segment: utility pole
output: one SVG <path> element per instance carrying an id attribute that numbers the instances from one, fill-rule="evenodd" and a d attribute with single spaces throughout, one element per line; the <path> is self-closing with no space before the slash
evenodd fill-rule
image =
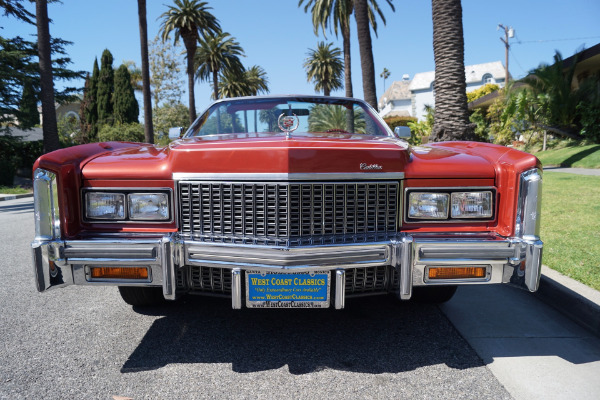
<path id="1" fill-rule="evenodd" d="M 511 27 L 505 26 L 499 23 L 498 28 L 504 30 L 505 37 L 500 39 L 505 45 L 505 82 L 504 86 L 506 87 L 508 85 L 509 77 L 509 47 L 510 49 L 509 38 L 514 38 L 514 29 Z"/>

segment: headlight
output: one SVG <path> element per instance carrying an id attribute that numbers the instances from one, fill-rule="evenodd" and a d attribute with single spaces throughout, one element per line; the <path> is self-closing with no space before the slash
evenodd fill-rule
<path id="1" fill-rule="evenodd" d="M 448 219 L 448 213 L 449 193 L 412 192 L 409 194 L 408 207 L 408 218 L 413 219 Z"/>
<path id="2" fill-rule="evenodd" d="M 128 196 L 129 218 L 133 220 L 170 220 L 168 196 L 166 193 L 130 193 Z"/>
<path id="3" fill-rule="evenodd" d="M 85 195 L 86 218 L 91 219 L 114 220 L 121 220 L 125 219 L 125 195 L 121 193 L 99 192 L 87 192 Z"/>
<path id="4" fill-rule="evenodd" d="M 477 218 L 481 219 L 486 218 L 491 218 L 493 214 L 492 205 L 492 191 L 487 191 L 485 192 L 453 192 L 451 195 L 451 217 L 455 219 L 472 218 Z"/>

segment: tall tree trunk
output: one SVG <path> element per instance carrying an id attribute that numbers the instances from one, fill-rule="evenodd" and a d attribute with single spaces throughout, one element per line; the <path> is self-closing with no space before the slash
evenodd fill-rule
<path id="1" fill-rule="evenodd" d="M 146 8 L 146 0 L 138 0 L 138 12 L 140 33 L 141 55 L 142 77 L 142 86 L 144 109 L 144 121 L 145 141 L 148 143 L 154 143 L 154 138 L 152 116 L 152 110 L 151 97 L 149 64 L 147 31 Z"/>
<path id="2" fill-rule="evenodd" d="M 194 85 L 195 81 L 194 74 L 195 76 L 194 63 L 195 55 L 197 47 L 197 37 L 190 33 L 183 33 L 183 31 L 181 35 L 186 49 L 187 65 L 186 71 L 188 76 L 188 94 L 190 125 L 196 120 L 195 98 Z"/>
<path id="3" fill-rule="evenodd" d="M 46 0 L 36 0 L 36 18 L 38 42 L 38 46 L 41 90 L 40 97 L 42 105 L 43 129 L 43 137 L 44 153 L 50 152 L 60 148 L 58 134 L 56 112 L 54 97 L 54 92 L 51 53 L 48 12 Z"/>
<path id="4" fill-rule="evenodd" d="M 353 97 L 353 92 L 351 72 L 351 57 L 350 34 L 350 27 L 346 24 L 342 24 L 341 28 L 343 40 L 344 65 L 345 85 L 345 93 L 346 97 Z"/>
<path id="5" fill-rule="evenodd" d="M 460 140 L 475 140 L 474 127 L 469 120 L 466 92 L 466 83 L 464 63 L 464 45 L 461 0 L 432 0 L 433 40 L 435 67 L 435 79 L 434 83 L 435 97 L 435 108 L 433 132 L 430 141 Z"/>
<path id="6" fill-rule="evenodd" d="M 357 28 L 357 33 L 359 41 L 359 45 L 363 83 L 364 100 L 370 104 L 373 108 L 377 109 L 377 102 L 375 80 L 375 72 L 370 31 L 367 0 L 355 0 L 355 17 Z"/>
<path id="7" fill-rule="evenodd" d="M 218 90 L 218 70 L 214 70 L 213 73 L 213 82 L 214 98 L 215 100 L 219 99 Z"/>
<path id="8" fill-rule="evenodd" d="M 349 18 L 347 24 L 343 22 L 341 28 L 343 40 L 344 63 L 345 91 L 346 97 L 353 97 L 353 92 L 351 72 L 351 56 L 350 35 L 350 31 Z M 347 111 L 347 132 L 354 132 L 354 113 L 352 109 Z"/>

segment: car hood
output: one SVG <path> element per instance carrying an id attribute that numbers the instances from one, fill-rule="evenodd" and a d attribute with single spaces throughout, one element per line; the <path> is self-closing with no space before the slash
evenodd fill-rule
<path id="1" fill-rule="evenodd" d="M 494 178 L 494 164 L 488 159 L 465 150 L 439 147 L 424 147 L 410 148 L 405 142 L 387 137 L 341 134 L 296 134 L 288 139 L 283 135 L 251 134 L 230 135 L 189 138 L 176 141 L 164 148 L 146 145 L 107 152 L 88 161 L 82 170 L 85 179 L 172 179 L 174 173 L 359 173 L 404 172 L 407 178 L 440 178 L 449 177 Z"/>

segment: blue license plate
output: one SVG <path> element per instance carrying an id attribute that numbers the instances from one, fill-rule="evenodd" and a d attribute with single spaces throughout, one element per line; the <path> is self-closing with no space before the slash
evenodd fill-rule
<path id="1" fill-rule="evenodd" d="M 303 272 L 288 272 L 284 273 L 272 272 L 246 271 L 246 303 L 248 307 L 255 308 L 320 308 L 329 307 L 330 275 L 328 271 L 319 271 L 311 273 Z"/>

